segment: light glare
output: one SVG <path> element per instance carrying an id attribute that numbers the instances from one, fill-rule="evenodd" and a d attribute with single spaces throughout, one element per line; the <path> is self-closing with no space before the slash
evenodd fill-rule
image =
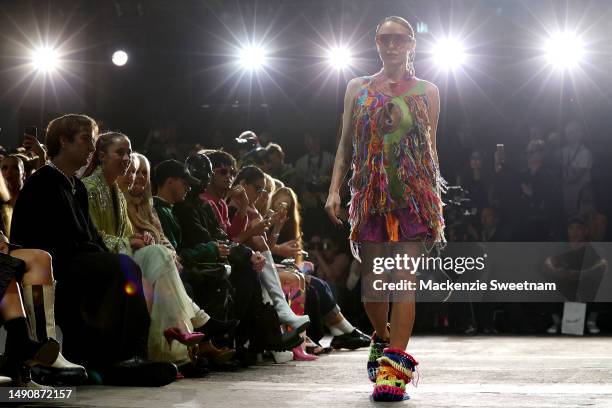
<path id="1" fill-rule="evenodd" d="M 463 45 L 458 40 L 451 38 L 447 38 L 439 41 L 434 48 L 433 51 L 434 60 L 438 66 L 444 69 L 454 69 L 459 67 L 466 61 L 466 54 Z"/>
<path id="2" fill-rule="evenodd" d="M 584 52 L 583 44 L 579 37 L 574 33 L 570 32 L 561 32 L 552 36 L 545 45 L 546 55 L 548 63 L 559 69 L 566 69 L 575 67 L 581 62 Z"/>
<path id="3" fill-rule="evenodd" d="M 38 70 L 42 72 L 50 72 L 56 69 L 59 63 L 59 59 L 57 51 L 51 48 L 47 47 L 41 47 L 33 52 L 32 57 L 32 63 L 34 67 Z"/>
<path id="4" fill-rule="evenodd" d="M 242 67 L 246 69 L 253 70 L 261 68 L 265 63 L 265 52 L 262 47 L 254 46 L 247 46 L 240 51 L 239 60 Z"/>
<path id="5" fill-rule="evenodd" d="M 113 53 L 112 57 L 112 61 L 114 65 L 119 66 L 123 66 L 127 63 L 128 59 L 128 55 L 125 51 L 121 50 L 118 50 Z"/>
<path id="6" fill-rule="evenodd" d="M 350 66 L 351 62 L 351 55 L 350 51 L 346 48 L 339 47 L 335 47 L 330 50 L 328 54 L 328 58 L 330 65 L 336 69 L 341 70 L 346 68 Z"/>

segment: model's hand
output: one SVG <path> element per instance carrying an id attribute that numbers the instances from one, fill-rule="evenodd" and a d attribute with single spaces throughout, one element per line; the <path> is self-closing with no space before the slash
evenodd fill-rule
<path id="1" fill-rule="evenodd" d="M 340 198 L 339 193 L 335 192 L 329 194 L 325 205 L 325 209 L 330 219 L 335 225 L 340 226 L 343 224 L 341 219 L 338 216 L 340 212 L 341 201 Z"/>

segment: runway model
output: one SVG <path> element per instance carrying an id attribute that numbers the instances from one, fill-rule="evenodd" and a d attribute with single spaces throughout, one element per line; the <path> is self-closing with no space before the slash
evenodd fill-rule
<path id="1" fill-rule="evenodd" d="M 406 350 L 415 319 L 415 305 L 414 292 L 393 293 L 373 290 L 374 279 L 416 281 L 414 271 L 398 268 L 386 271 L 384 275 L 373 274 L 372 263 L 375 257 L 393 257 L 397 254 L 418 257 L 435 247 L 441 247 L 445 244 L 441 192 L 446 184 L 440 175 L 436 147 L 436 130 L 439 113 L 439 93 L 436 85 L 415 77 L 414 62 L 416 42 L 412 26 L 404 18 L 393 16 L 383 19 L 376 29 L 376 46 L 384 67 L 374 75 L 352 79 L 348 84 L 344 102 L 343 127 L 335 161 L 326 210 L 333 223 L 341 226 L 339 189 L 350 165 L 352 170 L 349 221 L 351 225 L 350 238 L 354 256 L 362 263 L 362 296 L 367 314 L 374 328 L 367 367 L 369 379 L 375 383 L 372 398 L 376 401 L 400 401 L 409 398 L 404 389 L 413 377 L 417 362 Z M 393 304 L 389 323 L 389 303 Z"/>

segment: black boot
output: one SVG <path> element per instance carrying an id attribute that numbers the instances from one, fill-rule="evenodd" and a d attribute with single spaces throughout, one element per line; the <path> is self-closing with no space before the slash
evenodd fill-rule
<path id="1" fill-rule="evenodd" d="M 102 370 L 102 377 L 105 385 L 129 386 L 156 387 L 163 386 L 175 381 L 178 373 L 177 367 L 173 363 L 165 362 L 155 362 L 137 356 L 126 360 L 118 362 Z"/>
<path id="2" fill-rule="evenodd" d="M 27 323 L 25 317 L 21 317 L 7 321 L 4 325 L 7 332 L 6 349 L 7 358 L 12 361 L 24 364 L 31 367 L 39 364 L 46 365 L 50 365 L 56 360 L 59 353 L 59 344 L 55 339 L 47 338 L 40 342 L 35 341 L 30 339 Z"/>
<path id="3" fill-rule="evenodd" d="M 224 321 L 216 319 L 211 317 L 203 326 L 194 329 L 194 331 L 204 333 L 208 339 L 217 336 L 222 336 L 235 330 L 240 322 L 239 320 L 230 320 Z"/>

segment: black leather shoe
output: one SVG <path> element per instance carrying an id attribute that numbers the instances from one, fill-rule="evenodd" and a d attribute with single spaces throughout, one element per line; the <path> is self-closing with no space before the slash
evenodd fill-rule
<path id="1" fill-rule="evenodd" d="M 301 337 L 299 332 L 295 331 L 285 332 L 280 335 L 279 343 L 268 344 L 266 347 L 267 350 L 272 351 L 286 351 L 291 350 L 296 347 L 303 343 L 304 339 Z"/>
<path id="2" fill-rule="evenodd" d="M 173 363 L 165 362 L 153 362 L 140 357 L 133 357 L 131 358 L 114 364 L 103 371 L 102 376 L 105 385 L 129 386 L 158 387 L 166 385 L 175 381 L 178 373 L 177 368 Z"/>
<path id="3" fill-rule="evenodd" d="M 372 339 L 356 328 L 350 333 L 345 334 L 338 336 L 334 336 L 330 344 L 333 349 L 339 349 L 346 348 L 344 349 L 354 350 L 363 347 L 368 347 Z"/>
<path id="4" fill-rule="evenodd" d="M 31 368 L 32 379 L 38 383 L 47 385 L 58 386 L 76 386 L 84 384 L 88 379 L 86 370 L 82 367 L 59 368 L 53 367 L 47 367 L 39 365 Z"/>
<path id="5" fill-rule="evenodd" d="M 211 317 L 204 325 L 194 330 L 205 334 L 207 338 L 224 335 L 231 332 L 236 329 L 236 328 L 240 322 L 239 320 L 229 320 L 225 321 L 216 319 Z"/>

